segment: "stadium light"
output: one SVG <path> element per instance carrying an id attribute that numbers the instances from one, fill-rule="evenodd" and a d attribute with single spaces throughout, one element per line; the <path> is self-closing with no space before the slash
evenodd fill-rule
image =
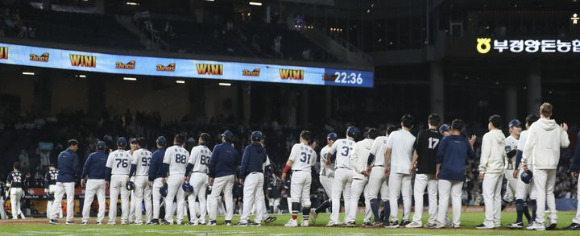
<path id="1" fill-rule="evenodd" d="M 574 25 L 578 24 L 578 22 L 580 19 L 580 18 L 579 18 L 577 13 L 576 14 L 575 12 L 571 18 L 572 22 Z"/>
<path id="2" fill-rule="evenodd" d="M 231 86 L 231 83 L 219 83 L 219 86 L 223 86 L 227 87 Z"/>
<path id="3" fill-rule="evenodd" d="M 140 5 L 138 3 L 134 2 L 126 2 L 126 5 L 136 6 Z"/>
<path id="4" fill-rule="evenodd" d="M 260 2 L 255 2 L 251 1 L 250 0 L 249 5 L 258 6 L 262 6 L 262 3 Z"/>
<path id="5" fill-rule="evenodd" d="M 176 80 L 176 83 L 179 84 L 185 84 L 185 81 L 183 80 Z"/>
<path id="6" fill-rule="evenodd" d="M 23 75 L 28 75 L 33 76 L 36 74 L 33 72 L 22 72 Z"/>
<path id="7" fill-rule="evenodd" d="M 79 74 L 78 77 L 81 78 L 86 78 L 87 76 L 83 74 Z"/>
<path id="8" fill-rule="evenodd" d="M 123 80 L 130 81 L 135 81 L 138 79 L 134 77 L 124 77 Z"/>

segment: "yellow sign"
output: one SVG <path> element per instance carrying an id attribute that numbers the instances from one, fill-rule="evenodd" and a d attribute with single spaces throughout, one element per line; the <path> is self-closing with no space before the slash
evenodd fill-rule
<path id="1" fill-rule="evenodd" d="M 488 53 L 491 49 L 491 38 L 477 38 L 477 44 L 476 48 L 477 50 L 480 54 L 484 54 Z"/>

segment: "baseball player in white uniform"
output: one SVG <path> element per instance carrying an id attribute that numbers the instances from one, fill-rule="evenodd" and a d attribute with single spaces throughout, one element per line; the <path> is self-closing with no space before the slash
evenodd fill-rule
<path id="1" fill-rule="evenodd" d="M 338 138 L 337 134 L 333 132 L 327 135 L 327 145 L 322 148 L 320 152 L 320 160 L 321 166 L 320 171 L 319 180 L 326 194 L 329 199 L 325 201 L 318 207 L 316 209 L 312 208 L 310 214 L 313 225 L 314 223 L 315 225 L 318 214 L 324 211 L 331 206 L 332 202 L 332 189 L 335 171 L 335 163 L 331 163 L 328 167 L 326 164 L 329 160 L 327 160 L 328 154 L 331 148 L 334 143 Z"/>
<path id="2" fill-rule="evenodd" d="M 49 196 L 51 196 L 47 202 L 47 218 L 51 219 L 50 218 L 52 215 L 51 211 L 53 202 L 54 202 L 54 195 L 56 188 L 56 182 L 58 175 L 58 171 L 55 166 L 52 162 L 49 166 L 49 170 L 47 172 L 45 176 L 45 193 Z M 59 218 L 62 218 L 62 207 L 58 209 L 59 211 Z"/>
<path id="3" fill-rule="evenodd" d="M 134 194 L 134 199 L 133 203 L 135 206 L 135 225 L 141 225 L 143 224 L 141 207 L 143 202 L 145 203 L 146 223 L 152 222 L 152 192 L 151 188 L 148 184 L 148 176 L 149 168 L 152 157 L 152 153 L 143 147 L 145 144 L 145 139 L 142 137 L 137 139 L 137 150 L 133 151 L 130 175 L 135 185 Z"/>
<path id="4" fill-rule="evenodd" d="M 374 226 L 379 227 L 388 224 L 388 220 L 390 215 L 390 207 L 387 180 L 384 173 L 384 153 L 386 152 L 388 137 L 397 128 L 391 124 L 386 131 L 386 135 L 377 137 L 374 141 L 367 160 L 367 173 L 370 173 L 368 187 L 369 197 L 371 206 L 371 210 L 374 216 Z M 380 203 L 378 198 L 380 192 L 381 200 L 383 207 L 383 211 L 379 214 Z M 380 219 L 384 217 L 384 219 Z"/>
<path id="5" fill-rule="evenodd" d="M 121 224 L 125 225 L 127 223 L 129 211 L 129 200 L 130 192 L 126 187 L 129 178 L 131 158 L 130 152 L 124 149 L 127 145 L 127 140 L 123 137 L 118 137 L 117 144 L 118 149 L 109 154 L 106 165 L 106 181 L 109 186 L 110 190 L 109 225 L 116 225 L 117 207 L 117 202 L 120 192 L 121 198 L 121 207 L 122 211 L 121 218 Z"/>
<path id="6" fill-rule="evenodd" d="M 354 148 L 355 143 L 355 139 L 359 132 L 358 128 L 349 125 L 346 132 L 346 138 L 337 140 L 332 146 L 330 151 L 327 155 L 327 161 L 326 165 L 329 166 L 331 162 L 334 162 L 336 167 L 335 176 L 332 189 L 332 211 L 330 220 L 326 226 L 331 227 L 337 226 L 339 221 L 340 203 L 340 196 L 343 195 L 345 207 L 344 225 L 348 226 L 354 226 L 353 222 L 347 222 L 353 217 L 349 215 L 352 212 L 350 207 L 358 207 L 356 206 L 352 206 L 351 195 L 351 189 L 353 177 L 352 164 L 350 160 L 350 156 Z"/>
<path id="7" fill-rule="evenodd" d="M 13 171 L 9 173 L 7 180 L 7 185 L 10 189 L 9 190 L 11 205 L 12 219 L 14 220 L 18 219 L 18 215 L 20 215 L 21 211 L 21 199 L 25 194 L 23 190 L 24 186 L 24 176 L 20 170 L 20 164 L 16 161 L 13 166 Z"/>
<path id="8" fill-rule="evenodd" d="M 370 197 L 368 191 L 368 178 L 369 174 L 367 171 L 367 163 L 369 154 L 375 138 L 378 137 L 378 130 L 374 128 L 368 129 L 368 137 L 358 142 L 354 145 L 353 152 L 350 158 L 353 168 L 353 179 L 351 187 L 351 206 L 353 206 L 350 213 L 351 219 L 348 221 L 355 225 L 356 223 L 356 218 L 358 207 L 358 202 L 362 193 L 364 193 L 365 203 L 365 213 L 363 222 L 363 226 L 370 226 L 371 209 L 370 202 Z"/>
<path id="9" fill-rule="evenodd" d="M 535 115 L 528 115 L 526 118 L 526 130 L 521 132 L 518 142 L 517 146 L 515 170 L 512 172 L 513 176 L 517 178 L 517 186 L 515 198 L 516 200 L 516 211 L 517 217 L 516 222 L 508 225 L 507 227 L 513 229 L 523 229 L 523 224 L 522 219 L 524 214 L 528 220 L 528 225 L 532 223 L 535 217 L 535 212 L 536 200 L 537 194 L 533 187 L 533 184 L 526 183 L 522 181 L 521 176 L 523 171 L 519 171 L 523 168 L 520 164 L 522 158 L 523 150 L 525 143 L 527 139 L 528 130 L 531 125 L 540 118 Z M 532 215 L 530 216 L 528 205 L 532 206 Z M 525 203 L 528 198 L 528 194 L 530 199 L 529 204 Z M 531 171 L 533 171 L 532 167 L 530 166 L 527 168 Z M 528 159 L 529 162 L 534 162 L 530 159 Z"/>
<path id="10" fill-rule="evenodd" d="M 410 171 L 413 151 L 413 145 L 415 141 L 415 136 L 409 131 L 413 128 L 415 120 L 413 116 L 406 114 L 401 119 L 401 123 L 402 129 L 391 133 L 387 142 L 387 149 L 385 155 L 385 174 L 389 179 L 389 193 L 391 216 L 391 222 L 383 227 L 388 228 L 395 228 L 399 227 L 398 219 L 398 199 L 402 192 L 403 200 L 403 217 L 400 225 L 405 226 L 410 223 L 409 219 L 410 215 L 412 188 Z"/>
<path id="11" fill-rule="evenodd" d="M 182 186 L 186 177 L 186 169 L 189 156 L 189 152 L 181 146 L 185 143 L 185 138 L 182 134 L 177 134 L 174 139 L 174 146 L 168 147 L 165 153 L 163 161 L 164 169 L 168 170 L 166 181 L 162 181 L 167 183 L 168 187 L 168 191 L 165 200 L 165 207 L 166 211 L 164 224 L 173 224 L 173 217 L 175 208 L 174 205 L 174 199 L 177 198 L 177 211 L 176 224 L 180 225 L 183 219 L 184 213 L 184 209 L 185 195 Z"/>
<path id="12" fill-rule="evenodd" d="M 300 133 L 300 143 L 295 144 L 292 148 L 288 161 L 281 177 L 283 183 L 286 179 L 287 172 L 291 169 L 292 173 L 290 190 L 291 192 L 290 196 L 292 217 L 285 225 L 287 227 L 294 227 L 298 226 L 297 219 L 298 212 L 300 208 L 300 203 L 302 203 L 303 209 L 303 220 L 301 226 L 305 227 L 309 226 L 309 217 L 311 204 L 310 199 L 310 191 L 312 179 L 311 172 L 312 168 L 316 162 L 317 156 L 316 152 L 308 145 L 311 139 L 311 132 L 305 130 Z"/>
<path id="13" fill-rule="evenodd" d="M 484 223 L 475 227 L 478 229 L 492 229 L 501 226 L 501 193 L 502 183 L 505 173 L 505 136 L 501 129 L 501 125 L 502 121 L 500 115 L 492 115 L 489 119 L 488 127 L 489 131 L 483 136 L 481 150 L 481 155 L 479 169 L 479 179 L 483 180 L 482 187 L 485 206 L 485 218 Z"/>
<path id="14" fill-rule="evenodd" d="M 188 204 L 190 212 L 190 220 L 189 225 L 205 225 L 206 223 L 207 204 L 206 199 L 206 191 L 208 184 L 208 168 L 212 152 L 207 146 L 210 139 L 210 135 L 206 133 L 202 133 L 198 140 L 198 146 L 193 147 L 190 153 L 187 169 L 187 173 L 191 173 L 188 180 L 193 187 L 194 191 L 188 197 Z M 197 213 L 195 207 L 196 198 L 199 200 L 199 218 L 197 218 Z"/>
<path id="15" fill-rule="evenodd" d="M 506 187 L 506 191 L 503 197 L 502 202 L 502 210 L 512 202 L 513 202 L 516 194 L 517 186 L 517 175 L 515 178 L 513 173 L 516 168 L 516 154 L 518 141 L 520 137 L 522 130 L 521 122 L 516 119 L 510 121 L 508 125 L 509 129 L 510 136 L 505 139 L 506 146 L 505 147 L 505 166 L 506 168 L 505 173 L 505 177 L 507 181 Z"/>

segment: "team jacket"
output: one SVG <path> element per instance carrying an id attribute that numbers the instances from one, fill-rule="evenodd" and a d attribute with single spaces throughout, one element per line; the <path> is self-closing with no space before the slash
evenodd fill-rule
<path id="1" fill-rule="evenodd" d="M 152 160 L 151 158 L 148 174 L 148 179 L 149 181 L 153 181 L 158 178 L 165 177 L 162 173 L 166 173 L 162 171 L 163 159 L 165 154 L 166 148 L 160 148 L 155 151 L 152 155 Z"/>
<path id="2" fill-rule="evenodd" d="M 86 178 L 88 175 L 88 179 L 105 179 L 106 166 L 107 158 L 108 160 L 108 155 L 103 151 L 98 151 L 90 154 L 85 162 L 81 176 L 82 179 Z"/>
<path id="3" fill-rule="evenodd" d="M 465 177 L 465 168 L 467 157 L 474 158 L 475 154 L 469 143 L 469 141 L 464 137 L 460 135 L 451 135 L 443 138 L 440 143 L 437 154 L 437 164 L 441 164 L 439 175 L 439 179 L 454 181 L 464 181 Z"/>
<path id="4" fill-rule="evenodd" d="M 578 134 L 577 142 L 575 148 L 574 155 L 573 153 L 573 158 L 570 169 L 573 172 L 578 172 L 580 169 L 580 131 Z"/>
<path id="5" fill-rule="evenodd" d="M 244 178 L 249 174 L 253 172 L 259 172 L 263 173 L 264 170 L 263 165 L 266 162 L 267 158 L 266 150 L 262 147 L 260 143 L 253 143 L 246 146 L 242 157 L 242 161 L 240 171 L 241 176 Z"/>
<path id="6" fill-rule="evenodd" d="M 533 163 L 531 163 L 534 169 L 556 169 L 560 158 L 560 148 L 566 148 L 569 144 L 568 134 L 562 130 L 562 128 L 557 124 L 555 120 L 549 120 L 541 118 L 536 122 L 535 122 L 530 126 L 527 139 L 524 147 L 523 154 L 522 163 L 527 164 L 528 158 L 533 158 Z"/>
<path id="7" fill-rule="evenodd" d="M 504 158 L 505 152 L 505 136 L 501 130 L 496 129 L 490 131 L 483 136 L 481 150 L 481 155 L 479 169 L 479 173 L 490 174 L 497 174 L 504 173 L 505 169 L 505 162 Z"/>
<path id="8" fill-rule="evenodd" d="M 79 175 L 80 171 L 79 160 L 78 155 L 73 151 L 69 149 L 66 149 L 59 154 L 58 159 L 58 175 L 57 182 L 74 182 Z"/>
<path id="9" fill-rule="evenodd" d="M 215 146 L 211 157 L 209 169 L 209 177 L 213 177 L 211 178 L 226 176 L 235 174 L 235 169 L 239 162 L 239 156 L 237 150 L 232 147 L 231 143 L 227 142 L 223 143 Z"/>

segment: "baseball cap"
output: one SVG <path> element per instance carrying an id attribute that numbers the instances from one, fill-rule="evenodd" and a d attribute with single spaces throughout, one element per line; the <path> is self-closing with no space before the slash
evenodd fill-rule
<path id="1" fill-rule="evenodd" d="M 117 145 L 120 146 L 126 146 L 127 142 L 126 138 L 124 137 L 119 137 L 117 141 Z"/>
<path id="2" fill-rule="evenodd" d="M 137 143 L 137 139 L 135 138 L 131 138 L 129 142 L 132 144 L 136 144 Z"/>
<path id="3" fill-rule="evenodd" d="M 223 137 L 227 137 L 225 138 L 231 141 L 233 141 L 235 137 L 233 133 L 231 131 L 227 130 L 222 134 L 220 135 Z"/>
<path id="4" fill-rule="evenodd" d="M 450 128 L 448 124 L 444 124 L 439 127 L 439 132 L 442 133 L 443 133 L 450 130 Z"/>
<path id="5" fill-rule="evenodd" d="M 514 119 L 510 121 L 508 127 L 509 125 L 509 128 L 516 126 L 520 126 L 521 128 L 521 123 L 518 119 Z"/>
<path id="6" fill-rule="evenodd" d="M 261 140 L 263 136 L 262 132 L 258 131 L 254 131 L 251 133 L 251 137 L 252 141 L 259 141 Z"/>
<path id="7" fill-rule="evenodd" d="M 337 140 L 338 138 L 337 134 L 333 132 L 331 134 L 330 132 L 327 136 L 327 139 L 333 140 Z"/>
<path id="8" fill-rule="evenodd" d="M 97 149 L 100 150 L 104 150 L 106 147 L 106 143 L 103 141 L 98 141 L 96 145 Z"/>
<path id="9" fill-rule="evenodd" d="M 349 136 L 353 136 L 353 137 L 358 135 L 359 131 L 359 129 L 354 126 L 349 126 L 347 129 L 347 133 Z"/>
<path id="10" fill-rule="evenodd" d="M 167 142 L 166 138 L 164 136 L 160 136 L 156 139 L 156 143 L 163 145 L 165 145 Z"/>

